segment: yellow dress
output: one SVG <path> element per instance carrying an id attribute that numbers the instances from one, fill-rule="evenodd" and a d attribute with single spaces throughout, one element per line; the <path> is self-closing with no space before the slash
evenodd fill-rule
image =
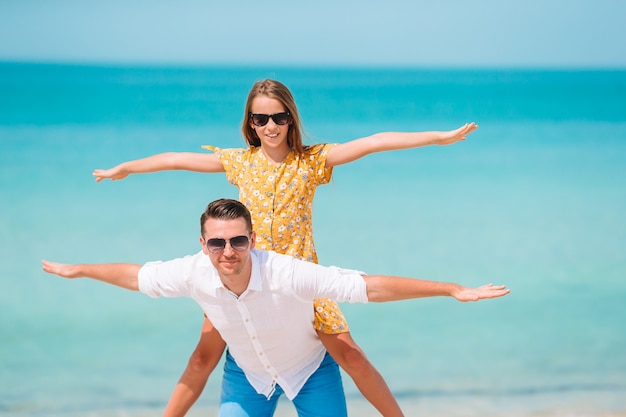
<path id="1" fill-rule="evenodd" d="M 264 250 L 272 250 L 312 262 L 318 262 L 313 240 L 312 219 L 312 209 L 314 196 L 317 186 L 329 183 L 332 175 L 332 168 L 325 167 L 326 155 L 332 144 L 320 144 L 309 147 L 302 157 L 291 151 L 282 163 L 276 164 L 267 159 L 259 147 L 225 149 L 209 146 L 202 146 L 213 151 L 223 164 L 228 181 L 239 188 L 239 199 L 250 210 L 257 239 L 256 248 Z M 319 299 L 314 302 L 315 314 L 314 328 L 328 334 L 335 334 L 348 332 L 348 325 L 336 302 L 328 299 Z"/>

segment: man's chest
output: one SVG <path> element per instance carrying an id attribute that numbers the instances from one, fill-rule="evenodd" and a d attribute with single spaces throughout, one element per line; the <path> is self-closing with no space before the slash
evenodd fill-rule
<path id="1" fill-rule="evenodd" d="M 240 342 L 245 339 L 254 340 L 259 338 L 264 339 L 270 339 L 283 336 L 295 328 L 306 327 L 312 327 L 312 322 L 314 317 L 313 302 L 303 301 L 283 293 L 266 291 L 252 294 L 246 293 L 238 298 L 231 294 L 226 295 L 226 298 L 221 298 L 219 303 L 203 303 L 202 307 L 207 317 L 219 332 L 227 343 L 233 343 Z"/>

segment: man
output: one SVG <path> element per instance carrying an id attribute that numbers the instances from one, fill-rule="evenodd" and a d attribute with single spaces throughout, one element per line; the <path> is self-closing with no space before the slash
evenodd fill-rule
<path id="1" fill-rule="evenodd" d="M 469 288 L 456 284 L 377 275 L 368 276 L 358 271 L 322 266 L 272 252 L 254 250 L 255 240 L 249 210 L 237 200 L 223 199 L 210 203 L 201 217 L 201 253 L 165 262 L 152 262 L 142 266 L 135 264 L 62 264 L 42 261 L 44 271 L 68 278 L 87 277 L 132 290 L 138 290 L 152 297 L 190 297 L 200 305 L 215 328 L 206 329 L 217 353 L 207 361 L 208 369 L 198 370 L 187 379 L 193 385 L 180 391 L 178 385 L 166 411 L 167 415 L 184 415 L 194 401 L 219 360 L 224 344 L 228 345 L 220 405 L 220 416 L 272 416 L 282 392 L 293 402 L 301 416 L 348 416 L 338 366 L 325 351 L 313 328 L 313 299 L 326 298 L 351 302 L 379 302 L 438 296 L 451 296 L 460 301 L 472 301 L 503 296 L 510 292 L 503 286 L 488 285 L 477 288 Z"/>

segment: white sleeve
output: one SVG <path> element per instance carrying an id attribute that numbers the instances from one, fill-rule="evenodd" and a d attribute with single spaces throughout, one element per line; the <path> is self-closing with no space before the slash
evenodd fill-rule
<path id="1" fill-rule="evenodd" d="M 186 261 L 188 257 L 164 262 L 159 261 L 149 262 L 142 266 L 138 274 L 138 281 L 139 291 L 153 298 L 160 297 L 175 297 L 188 296 L 190 292 L 189 283 L 189 269 Z"/>
<path id="2" fill-rule="evenodd" d="M 366 283 L 363 277 L 366 274 L 360 271 L 340 268 L 335 266 L 327 267 L 312 263 L 298 260 L 294 260 L 292 283 L 295 292 L 301 297 L 308 300 L 319 298 L 328 298 L 338 302 L 363 303 L 368 303 Z"/>

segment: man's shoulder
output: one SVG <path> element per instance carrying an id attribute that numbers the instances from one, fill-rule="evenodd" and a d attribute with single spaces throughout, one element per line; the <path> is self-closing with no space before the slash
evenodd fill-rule
<path id="1" fill-rule="evenodd" d="M 251 252 L 259 264 L 266 264 L 276 262 L 288 262 L 296 258 L 291 256 L 278 253 L 274 251 L 270 250 L 253 249 Z"/>
<path id="2" fill-rule="evenodd" d="M 296 269 L 301 272 L 305 272 L 317 268 L 325 268 L 315 263 L 302 260 L 292 256 L 278 253 L 274 251 L 257 250 L 253 250 L 254 259 L 253 263 L 256 263 L 261 273 L 267 279 L 275 280 L 280 279 L 290 279 Z"/>
<path id="3" fill-rule="evenodd" d="M 254 261 L 259 267 L 262 273 L 267 274 L 267 273 L 274 274 L 279 271 L 283 273 L 293 269 L 293 265 L 298 262 L 303 262 L 292 256 L 278 253 L 274 251 L 260 250 L 254 249 L 252 252 L 254 257 Z"/>
<path id="4" fill-rule="evenodd" d="M 204 251 L 199 251 L 198 253 L 190 255 L 186 255 L 182 257 L 170 259 L 165 261 L 151 261 L 144 264 L 142 268 L 145 267 L 152 267 L 162 265 L 179 265 L 185 268 L 191 268 L 191 269 L 199 267 L 199 268 L 212 267 L 210 260 L 203 252 Z"/>

